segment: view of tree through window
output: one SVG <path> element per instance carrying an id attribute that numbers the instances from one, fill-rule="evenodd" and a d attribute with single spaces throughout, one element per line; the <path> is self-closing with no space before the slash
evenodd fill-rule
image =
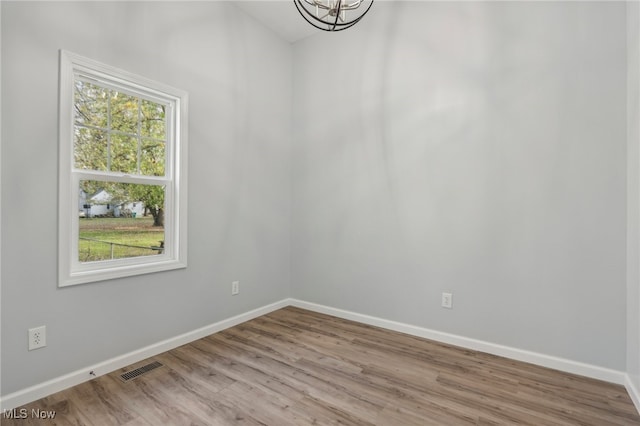
<path id="1" fill-rule="evenodd" d="M 59 143 L 58 285 L 62 287 L 185 268 L 187 264 L 187 236 L 188 93 L 174 87 L 61 49 L 60 54 Z"/>
<path id="2" fill-rule="evenodd" d="M 161 183 L 124 183 L 113 177 L 125 175 L 165 177 L 167 131 L 166 106 L 138 96 L 83 80 L 77 78 L 74 89 L 73 166 L 75 170 L 102 172 L 94 179 L 79 180 L 78 193 L 79 234 L 78 247 L 78 261 L 84 262 L 151 255 L 164 253 L 164 239 L 165 186 Z"/>

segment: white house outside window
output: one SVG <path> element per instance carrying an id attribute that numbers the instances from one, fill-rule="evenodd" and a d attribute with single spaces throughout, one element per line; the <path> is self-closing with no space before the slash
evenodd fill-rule
<path id="1" fill-rule="evenodd" d="M 60 56 L 60 171 L 59 246 L 59 285 L 63 286 L 186 267 L 186 126 L 187 96 L 185 92 L 62 50 Z"/>

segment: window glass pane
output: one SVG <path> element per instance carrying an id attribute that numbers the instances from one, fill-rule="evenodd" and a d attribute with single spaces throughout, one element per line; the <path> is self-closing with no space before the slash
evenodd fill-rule
<path id="1" fill-rule="evenodd" d="M 141 135 L 145 137 L 156 138 L 154 139 L 165 140 L 166 138 L 166 130 L 165 107 L 166 106 L 145 100 L 142 100 L 141 107 Z"/>
<path id="2" fill-rule="evenodd" d="M 160 141 L 148 139 L 143 139 L 142 143 L 141 156 L 140 171 L 142 175 L 155 176 L 165 176 L 165 143 Z"/>
<path id="3" fill-rule="evenodd" d="M 119 183 L 90 180 L 82 180 L 79 186 L 79 227 L 78 258 L 79 262 L 88 262 L 163 254 L 164 249 L 164 229 L 165 191 L 163 186 Z"/>
<path id="4" fill-rule="evenodd" d="M 108 145 L 106 132 L 101 130 L 91 129 L 80 127 L 74 128 L 74 167 L 78 169 L 103 170 L 107 170 L 107 149 Z"/>
<path id="5" fill-rule="evenodd" d="M 111 159 L 110 170 L 113 171 L 133 174 L 137 172 L 137 153 L 138 149 L 137 138 L 125 135 L 112 134 L 111 141 Z"/>
<path id="6" fill-rule="evenodd" d="M 75 84 L 74 103 L 74 120 L 76 124 L 106 128 L 108 123 L 107 117 L 108 111 L 108 90 L 90 83 L 76 80 Z"/>
<path id="7" fill-rule="evenodd" d="M 138 133 L 138 98 L 115 91 L 111 91 L 111 128 L 116 130 L 134 135 Z"/>

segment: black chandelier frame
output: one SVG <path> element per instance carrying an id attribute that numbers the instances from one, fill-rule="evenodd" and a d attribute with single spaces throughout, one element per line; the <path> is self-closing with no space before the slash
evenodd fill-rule
<path id="1" fill-rule="evenodd" d="M 366 10 L 358 16 L 352 20 L 348 20 L 344 22 L 339 22 L 340 14 L 342 11 L 342 1 L 338 0 L 337 8 L 335 12 L 335 19 L 331 16 L 332 21 L 328 19 L 325 20 L 318 17 L 310 10 L 306 7 L 316 7 L 314 4 L 306 0 L 292 0 L 301 16 L 311 25 L 321 30 L 331 32 L 341 31 L 350 28 L 361 20 L 367 13 L 373 4 L 374 0 L 370 0 Z"/>

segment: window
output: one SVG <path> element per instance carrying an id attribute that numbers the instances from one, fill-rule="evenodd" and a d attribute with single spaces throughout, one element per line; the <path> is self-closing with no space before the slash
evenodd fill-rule
<path id="1" fill-rule="evenodd" d="M 186 127 L 187 93 L 65 51 L 60 51 L 60 125 L 59 146 L 60 150 L 59 207 L 59 286 L 65 286 L 186 267 Z"/>

